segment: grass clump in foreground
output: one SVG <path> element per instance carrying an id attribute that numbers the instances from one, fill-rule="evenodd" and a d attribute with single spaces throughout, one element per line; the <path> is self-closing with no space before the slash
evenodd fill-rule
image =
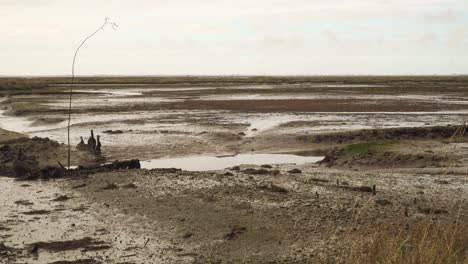
<path id="1" fill-rule="evenodd" d="M 370 153 L 374 153 L 379 152 L 384 150 L 388 147 L 395 145 L 402 142 L 396 140 L 393 140 L 389 141 L 380 141 L 352 144 L 345 147 L 344 152 L 347 154 L 351 154 Z"/>
<path id="2" fill-rule="evenodd" d="M 424 264 L 428 263 L 435 264 L 447 264 L 451 263 L 460 264 L 464 264 L 468 263 L 468 224 L 461 222 L 457 222 L 448 224 L 429 222 L 425 220 L 418 222 L 407 228 L 400 230 L 396 235 L 395 233 L 379 231 L 374 234 L 364 238 L 354 244 L 349 258 L 348 263 L 354 263 L 399 264 Z"/>

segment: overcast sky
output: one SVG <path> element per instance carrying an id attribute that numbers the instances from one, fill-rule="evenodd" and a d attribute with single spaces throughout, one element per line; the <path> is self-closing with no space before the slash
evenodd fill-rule
<path id="1" fill-rule="evenodd" d="M 74 50 L 83 38 L 100 26 L 107 15 L 120 25 L 117 31 L 107 28 L 86 44 L 79 55 L 76 72 L 81 75 L 107 74 L 145 75 L 298 75 L 379 74 L 468 74 L 468 0 L 228 0 L 0 0 L 0 75 L 63 75 L 70 74 Z"/>

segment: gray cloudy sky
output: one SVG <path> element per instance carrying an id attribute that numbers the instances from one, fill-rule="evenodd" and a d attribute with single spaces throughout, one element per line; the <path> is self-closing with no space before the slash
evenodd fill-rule
<path id="1" fill-rule="evenodd" d="M 100 25 L 107 15 L 120 25 L 117 31 L 108 28 L 89 41 L 80 54 L 77 66 L 77 74 L 177 75 L 181 74 L 206 75 L 231 74 L 258 75 L 383 74 L 468 74 L 468 0 L 223 0 L 22 0 L 0 0 L 0 75 L 60 75 L 69 74 L 74 50 L 82 39 Z"/>

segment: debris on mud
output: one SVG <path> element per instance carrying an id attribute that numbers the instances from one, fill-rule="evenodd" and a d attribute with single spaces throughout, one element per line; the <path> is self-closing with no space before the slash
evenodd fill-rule
<path id="1" fill-rule="evenodd" d="M 369 186 L 354 186 L 344 185 L 342 184 L 335 187 L 339 188 L 353 191 L 360 192 L 367 192 L 372 193 L 373 191 L 373 187 Z"/>
<path id="2" fill-rule="evenodd" d="M 244 233 L 247 229 L 245 227 L 235 226 L 234 226 L 230 232 L 225 235 L 224 236 L 224 240 L 233 240 L 237 239 L 239 235 Z"/>
<path id="3" fill-rule="evenodd" d="M 316 178 L 312 178 L 311 180 L 312 182 L 321 183 L 326 183 L 330 182 L 329 180 Z"/>
<path id="4" fill-rule="evenodd" d="M 125 185 L 123 185 L 122 188 L 125 189 L 136 189 L 137 187 L 135 184 L 131 183 Z"/>
<path id="5" fill-rule="evenodd" d="M 284 193 L 288 193 L 289 191 L 285 188 L 278 186 L 274 184 L 271 184 L 267 185 L 261 185 L 257 187 L 258 189 L 272 191 L 270 192 Z"/>
<path id="6" fill-rule="evenodd" d="M 71 187 L 72 189 L 76 189 L 83 188 L 87 186 L 87 184 L 79 184 Z"/>
<path id="7" fill-rule="evenodd" d="M 28 215 L 43 215 L 50 214 L 50 211 L 46 210 L 33 210 L 31 211 L 23 212 L 23 214 Z"/>
<path id="8" fill-rule="evenodd" d="M 428 207 L 424 208 L 418 207 L 418 211 L 423 214 L 428 214 L 426 215 L 433 214 L 448 214 L 449 212 L 447 210 L 443 209 L 430 208 Z"/>
<path id="9" fill-rule="evenodd" d="M 80 260 L 68 261 L 64 260 L 62 261 L 58 261 L 50 263 L 51 264 L 99 264 L 103 263 L 92 259 L 78 259 Z"/>
<path id="10" fill-rule="evenodd" d="M 1 225 L 0 226 L 0 231 L 10 231 L 11 229 L 7 227 L 5 227 Z"/>
<path id="11" fill-rule="evenodd" d="M 448 181 L 444 180 L 435 180 L 435 183 L 439 184 L 444 185 L 450 184 Z"/>
<path id="12" fill-rule="evenodd" d="M 35 203 L 33 203 L 28 200 L 19 200 L 14 202 L 16 203 L 14 204 L 28 206 L 30 205 L 32 205 Z"/>
<path id="13" fill-rule="evenodd" d="M 12 256 L 13 254 L 14 249 L 6 246 L 4 243 L 0 243 L 0 260 L 7 258 Z"/>
<path id="14" fill-rule="evenodd" d="M 106 130 L 101 133 L 110 134 L 120 134 L 125 133 L 121 130 Z"/>
<path id="15" fill-rule="evenodd" d="M 66 195 L 62 195 L 58 196 L 59 197 L 53 199 L 52 201 L 66 201 L 70 199 L 72 199 Z"/>
<path id="16" fill-rule="evenodd" d="M 114 190 L 119 188 L 116 184 L 112 183 L 110 183 L 105 186 L 99 189 L 104 190 Z"/>
<path id="17" fill-rule="evenodd" d="M 296 168 L 295 169 L 289 170 L 288 173 L 293 174 L 298 174 L 302 173 L 302 171 Z"/>
<path id="18" fill-rule="evenodd" d="M 263 169 L 259 169 L 247 168 L 249 169 L 245 169 L 241 171 L 241 172 L 245 174 L 258 175 L 264 175 L 271 174 L 272 172 L 268 170 Z"/>
<path id="19" fill-rule="evenodd" d="M 127 169 L 131 170 L 132 169 L 139 169 L 141 168 L 140 161 L 137 159 L 131 159 L 133 160 L 119 161 L 115 161 L 111 163 L 102 165 L 101 167 L 111 170 Z"/>
<path id="20" fill-rule="evenodd" d="M 39 250 L 44 250 L 48 251 L 57 252 L 67 251 L 80 249 L 84 250 L 87 248 L 94 248 L 92 247 L 107 245 L 105 242 L 101 241 L 88 237 L 83 237 L 85 238 L 80 239 L 64 241 L 41 242 L 32 243 L 31 246 L 37 246 Z"/>
<path id="21" fill-rule="evenodd" d="M 375 203 L 381 206 L 386 206 L 391 205 L 393 204 L 389 201 L 385 199 L 380 199 L 380 198 L 376 200 L 375 199 Z"/>
<path id="22" fill-rule="evenodd" d="M 194 234 L 190 232 L 187 232 L 183 234 L 182 237 L 183 239 L 187 239 L 191 238 Z"/>
<path id="23" fill-rule="evenodd" d="M 182 171 L 182 169 L 174 168 L 157 168 L 149 170 L 152 172 L 164 173 L 168 173 L 168 174 L 180 172 Z"/>

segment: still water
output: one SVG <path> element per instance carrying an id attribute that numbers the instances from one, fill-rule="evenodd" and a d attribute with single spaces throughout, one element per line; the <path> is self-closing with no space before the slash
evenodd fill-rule
<path id="1" fill-rule="evenodd" d="M 161 168 L 177 168 L 189 171 L 198 171 L 219 170 L 234 166 L 243 164 L 247 165 L 280 164 L 290 164 L 292 163 L 297 164 L 314 163 L 323 159 L 323 157 L 308 157 L 286 154 L 241 154 L 234 156 L 225 156 L 221 157 L 207 156 L 200 156 L 176 158 L 158 159 L 146 161 L 142 161 L 141 164 L 142 168 L 148 169 Z"/>

